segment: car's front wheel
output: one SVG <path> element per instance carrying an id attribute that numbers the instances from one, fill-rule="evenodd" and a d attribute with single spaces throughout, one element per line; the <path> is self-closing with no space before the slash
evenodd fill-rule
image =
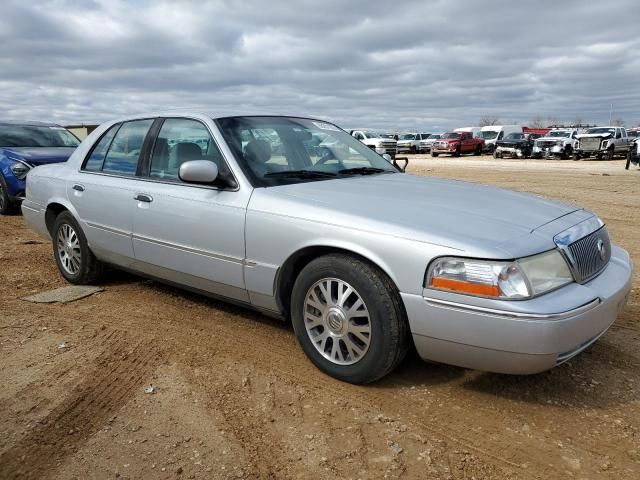
<path id="1" fill-rule="evenodd" d="M 8 189 L 6 182 L 2 174 L 0 174 L 0 215 L 9 215 L 15 212 L 16 206 L 12 202 L 9 196 Z"/>
<path id="2" fill-rule="evenodd" d="M 377 380 L 391 372 L 405 356 L 409 344 L 407 323 L 399 295 L 391 281 L 375 267 L 357 258 L 342 254 L 331 254 L 312 260 L 300 273 L 293 287 L 291 303 L 292 322 L 298 341 L 309 358 L 319 369 L 336 378 L 350 383 L 363 384 Z"/>
<path id="3" fill-rule="evenodd" d="M 54 256 L 59 270 L 66 280 L 74 284 L 90 284 L 96 282 L 100 277 L 103 271 L 103 265 L 90 251 L 86 237 L 77 221 L 70 212 L 66 211 L 59 214 L 56 218 L 52 230 L 52 243 Z"/>

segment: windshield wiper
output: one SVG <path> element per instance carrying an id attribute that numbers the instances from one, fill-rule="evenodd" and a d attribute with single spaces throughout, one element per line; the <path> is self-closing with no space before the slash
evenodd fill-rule
<path id="1" fill-rule="evenodd" d="M 339 170 L 339 174 L 356 174 L 365 175 L 385 172 L 390 173 L 394 173 L 382 168 L 372 167 L 357 167 L 355 168 L 350 168 Z"/>
<path id="2" fill-rule="evenodd" d="M 283 171 L 269 172 L 264 175 L 264 177 L 281 177 L 304 178 L 314 178 L 335 177 L 336 173 L 313 170 L 289 170 L 287 171 Z"/>

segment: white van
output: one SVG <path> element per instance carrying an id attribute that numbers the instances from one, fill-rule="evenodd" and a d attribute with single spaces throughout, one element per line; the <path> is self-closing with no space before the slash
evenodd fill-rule
<path id="1" fill-rule="evenodd" d="M 480 135 L 485 141 L 484 152 L 492 153 L 495 149 L 497 141 L 501 140 L 511 133 L 522 133 L 523 131 L 522 126 L 518 125 L 495 125 L 491 126 L 485 126 L 480 129 Z"/>
<path id="2" fill-rule="evenodd" d="M 471 132 L 474 138 L 482 138 L 481 135 L 481 128 L 479 127 L 460 127 L 462 128 L 457 128 L 452 131 L 457 132 Z"/>

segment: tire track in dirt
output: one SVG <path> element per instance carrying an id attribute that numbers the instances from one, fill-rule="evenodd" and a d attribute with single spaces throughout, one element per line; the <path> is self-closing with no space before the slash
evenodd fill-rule
<path id="1" fill-rule="evenodd" d="M 104 349 L 82 376 L 83 380 L 43 420 L 15 445 L 0 456 L 0 478 L 44 479 L 53 476 L 56 466 L 68 455 L 73 453 L 92 435 L 108 421 L 127 401 L 132 395 L 134 390 L 141 387 L 157 367 L 163 356 L 149 339 L 144 339 L 133 342 L 121 332 L 115 334 L 111 331 L 105 340 Z"/>

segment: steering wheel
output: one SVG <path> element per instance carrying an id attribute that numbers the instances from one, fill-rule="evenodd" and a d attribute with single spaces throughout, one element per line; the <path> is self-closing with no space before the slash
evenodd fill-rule
<path id="1" fill-rule="evenodd" d="M 335 156 L 331 150 L 327 148 L 323 148 L 324 154 L 321 158 L 316 161 L 315 165 L 325 165 L 328 161 L 332 160 L 336 160 L 339 169 L 344 169 L 345 167 L 343 161 L 335 157 Z"/>

